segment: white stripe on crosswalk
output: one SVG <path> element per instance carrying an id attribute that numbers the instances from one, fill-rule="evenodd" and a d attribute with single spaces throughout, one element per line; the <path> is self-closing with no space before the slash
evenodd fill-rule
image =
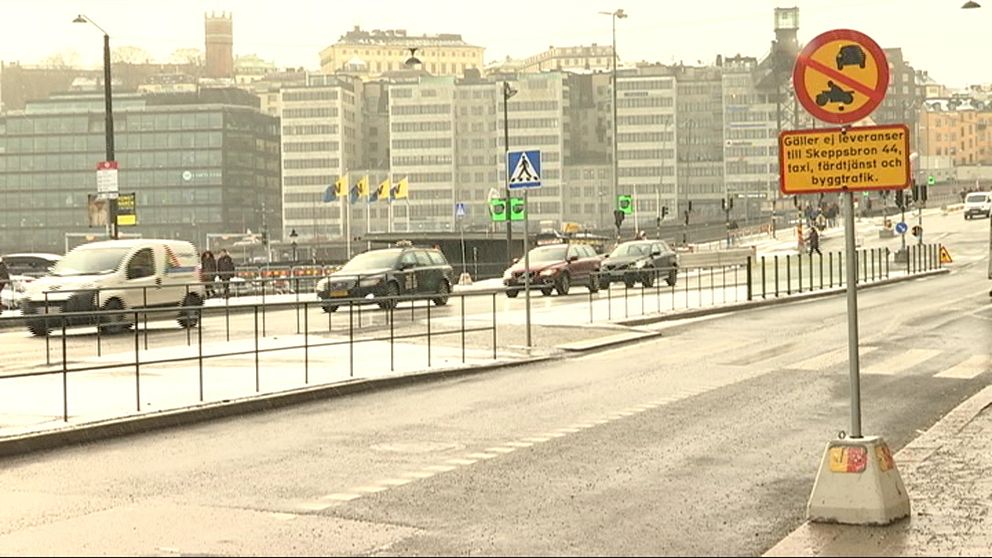
<path id="1" fill-rule="evenodd" d="M 837 349 L 809 358 L 791 366 L 793 368 L 813 371 L 826 369 L 848 361 L 848 347 Z M 859 354 L 861 357 L 876 350 L 876 346 L 863 346 L 859 348 Z"/>
<path id="2" fill-rule="evenodd" d="M 895 375 L 923 362 L 941 353 L 939 350 L 925 349 L 912 349 L 907 351 L 893 356 L 881 362 L 863 368 L 862 373 L 876 375 Z"/>
<path id="3" fill-rule="evenodd" d="M 935 377 L 942 378 L 969 379 L 974 378 L 984 372 L 992 370 L 992 355 L 975 355 L 952 367 L 937 374 Z"/>

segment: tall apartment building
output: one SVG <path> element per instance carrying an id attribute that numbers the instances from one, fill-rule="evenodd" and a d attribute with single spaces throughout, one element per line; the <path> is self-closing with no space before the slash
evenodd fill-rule
<path id="1" fill-rule="evenodd" d="M 357 115 L 361 92 L 361 81 L 345 76 L 317 74 L 307 76 L 305 84 L 284 86 L 280 91 L 282 136 L 283 226 L 282 236 L 285 240 L 294 229 L 302 241 L 336 238 L 344 234 L 341 203 L 324 203 L 323 198 L 326 187 L 359 165 L 359 145 L 357 141 L 360 124 Z"/>
<path id="2" fill-rule="evenodd" d="M 321 50 L 320 55 L 321 72 L 328 74 L 347 69 L 364 77 L 375 77 L 390 71 L 403 70 L 405 61 L 410 57 L 410 48 L 417 48 L 416 57 L 423 62 L 423 70 L 433 75 L 460 76 L 468 69 L 482 69 L 484 48 L 467 44 L 459 34 L 445 34 L 414 36 L 407 35 L 406 30 L 379 30 L 365 31 L 356 26 L 352 30 L 342 35 L 336 43 Z"/>
<path id="3" fill-rule="evenodd" d="M 617 92 L 617 159 L 619 175 L 618 194 L 633 194 L 635 218 L 624 224 L 638 229 L 653 226 L 657 218 L 661 216 L 661 207 L 667 207 L 674 216 L 677 204 L 676 156 L 678 149 L 676 141 L 676 102 L 681 92 L 671 68 L 659 65 L 651 65 L 629 70 L 621 70 L 618 75 Z"/>
<path id="4" fill-rule="evenodd" d="M 745 217 L 759 214 L 765 200 L 775 200 L 778 196 L 778 160 L 776 107 L 774 95 L 757 88 L 757 59 L 738 56 L 724 60 L 722 80 L 723 92 L 724 150 L 724 178 L 728 195 L 734 199 L 734 212 Z"/>
<path id="5" fill-rule="evenodd" d="M 989 103 L 967 97 L 951 97 L 939 99 L 927 99 L 919 114 L 919 137 L 920 153 L 922 157 L 920 169 L 935 169 L 938 165 L 937 160 L 949 157 L 955 166 L 980 165 L 992 165 L 992 107 Z"/>
<path id="6" fill-rule="evenodd" d="M 678 171 L 678 214 L 688 207 L 688 202 L 692 202 L 693 220 L 714 219 L 721 215 L 721 200 L 725 195 L 724 168 L 724 117 L 722 68 L 715 66 L 691 67 L 679 66 L 674 68 L 677 85 L 676 127 Z"/>

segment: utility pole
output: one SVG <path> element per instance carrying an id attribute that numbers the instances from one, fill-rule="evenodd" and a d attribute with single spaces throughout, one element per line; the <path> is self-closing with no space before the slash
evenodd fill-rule
<path id="1" fill-rule="evenodd" d="M 508 113 L 508 100 L 517 93 L 517 90 L 511 88 L 508 82 L 504 80 L 502 89 L 503 95 L 504 137 L 504 167 L 508 166 L 509 142 Z M 507 243 L 506 248 L 508 265 L 512 265 L 513 261 L 512 250 L 512 221 L 509 217 L 509 213 L 511 204 L 511 192 L 509 186 L 510 174 L 510 169 L 507 168 L 504 182 L 506 201 L 506 209 L 508 217 L 506 221 L 506 233 Z"/>

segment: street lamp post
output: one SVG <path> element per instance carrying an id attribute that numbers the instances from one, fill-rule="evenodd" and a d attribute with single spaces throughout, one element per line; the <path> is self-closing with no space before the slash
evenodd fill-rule
<path id="1" fill-rule="evenodd" d="M 113 114 L 112 105 L 111 71 L 110 42 L 109 34 L 87 16 L 80 14 L 73 21 L 73 23 L 90 23 L 104 34 L 104 85 L 105 107 L 105 127 L 106 161 L 115 161 Z M 109 200 L 109 216 L 112 238 L 117 239 L 118 235 L 117 212 L 118 200 L 114 197 Z"/>
<path id="2" fill-rule="evenodd" d="M 683 245 L 688 245 L 688 228 L 691 210 L 691 202 L 689 199 L 689 186 L 691 183 L 691 167 L 692 145 L 692 131 L 695 126 L 695 121 L 687 118 L 685 127 L 688 132 L 686 147 L 686 177 L 683 190 L 685 191 L 685 203 L 683 206 Z"/>
<path id="3" fill-rule="evenodd" d="M 618 184 L 619 180 L 618 171 L 617 142 L 618 127 L 617 94 L 617 59 L 618 61 L 616 46 L 616 20 L 628 17 L 623 9 L 618 9 L 612 12 L 599 12 L 599 14 L 611 16 L 612 28 L 612 120 L 613 127 L 612 140 L 613 182 L 612 195 L 613 203 L 617 205 L 618 193 Z M 636 212 L 636 198 L 635 200 L 635 214 Z"/>
<path id="4" fill-rule="evenodd" d="M 507 174 L 504 181 L 506 202 L 504 210 L 507 216 L 506 222 L 507 254 L 508 265 L 512 266 L 513 262 L 512 253 L 512 223 L 510 210 L 511 204 L 511 194 L 509 184 L 510 177 L 509 174 L 510 170 L 506 168 Z M 504 132 L 504 167 L 508 165 L 509 141 L 508 116 L 508 100 L 516 94 L 517 90 L 513 89 L 506 80 L 502 88 L 503 100 Z"/>

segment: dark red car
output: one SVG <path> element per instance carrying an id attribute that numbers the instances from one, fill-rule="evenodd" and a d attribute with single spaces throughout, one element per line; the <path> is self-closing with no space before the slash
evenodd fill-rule
<path id="1" fill-rule="evenodd" d="M 591 246 L 579 244 L 556 244 L 534 248 L 529 253 L 531 287 L 538 289 L 547 296 L 556 291 L 561 295 L 567 294 L 573 285 L 581 285 L 593 292 L 598 291 L 600 287 L 598 274 L 601 258 Z M 513 298 L 524 289 L 525 259 L 521 259 L 504 272 L 503 279 L 507 296 Z"/>

